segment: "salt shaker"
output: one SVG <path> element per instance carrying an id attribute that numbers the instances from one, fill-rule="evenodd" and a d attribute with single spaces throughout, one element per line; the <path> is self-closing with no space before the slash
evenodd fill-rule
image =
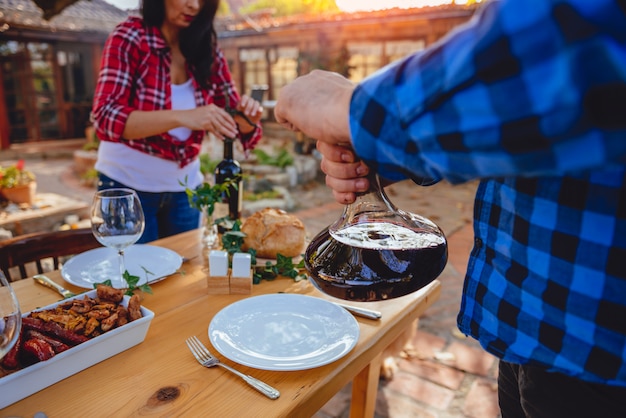
<path id="1" fill-rule="evenodd" d="M 225 251 L 211 250 L 209 254 L 209 272 L 211 276 L 228 276 L 228 253 Z"/>
<path id="2" fill-rule="evenodd" d="M 251 258 L 250 254 L 246 253 L 236 253 L 233 255 L 232 272 L 231 277 L 246 278 L 250 277 L 251 262 Z"/>
<path id="3" fill-rule="evenodd" d="M 247 253 L 235 253 L 232 258 L 232 268 L 230 280 L 230 294 L 250 294 L 252 291 L 252 285 L 251 256 Z"/>

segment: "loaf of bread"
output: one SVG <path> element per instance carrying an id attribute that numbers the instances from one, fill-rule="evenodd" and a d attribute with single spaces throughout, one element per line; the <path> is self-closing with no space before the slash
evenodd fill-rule
<path id="1" fill-rule="evenodd" d="M 266 208 L 258 211 L 243 221 L 241 229 L 246 235 L 242 249 L 246 251 L 251 248 L 256 250 L 257 257 L 275 259 L 278 254 L 288 257 L 296 257 L 300 255 L 304 252 L 306 231 L 304 225 L 300 219 L 280 209 L 270 208 Z"/>

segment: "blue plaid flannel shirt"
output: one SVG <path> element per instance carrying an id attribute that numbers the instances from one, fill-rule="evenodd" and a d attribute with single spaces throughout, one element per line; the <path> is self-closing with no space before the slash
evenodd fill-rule
<path id="1" fill-rule="evenodd" d="M 378 71 L 356 87 L 351 104 L 351 132 L 356 153 L 384 177 L 397 180 L 410 177 L 421 185 L 444 179 L 454 184 L 480 178 L 474 209 L 475 245 L 470 257 L 458 323 L 461 330 L 477 339 L 487 351 L 509 362 L 534 365 L 592 382 L 626 386 L 626 0 L 503 0 L 486 3 L 472 19 L 432 47 Z"/>

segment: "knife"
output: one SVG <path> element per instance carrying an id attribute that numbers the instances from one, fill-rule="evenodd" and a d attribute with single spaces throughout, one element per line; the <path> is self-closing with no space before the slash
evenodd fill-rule
<path id="1" fill-rule="evenodd" d="M 357 307 L 341 303 L 333 302 L 335 304 L 347 310 L 355 315 L 363 317 L 370 319 L 378 320 L 382 318 L 382 314 L 381 312 L 365 308 Z"/>
<path id="2" fill-rule="evenodd" d="M 65 298 L 69 298 L 77 295 L 64 288 L 46 276 L 41 274 L 37 275 L 33 276 L 34 281 L 44 286 L 54 290 L 61 294 Z"/>

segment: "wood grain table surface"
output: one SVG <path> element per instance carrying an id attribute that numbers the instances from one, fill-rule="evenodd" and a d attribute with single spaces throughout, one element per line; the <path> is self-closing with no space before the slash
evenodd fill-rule
<path id="1" fill-rule="evenodd" d="M 208 327 L 213 316 L 229 304 L 248 297 L 279 292 L 306 294 L 328 300 L 334 300 L 315 289 L 308 280 L 298 282 L 282 277 L 254 285 L 251 295 L 210 295 L 207 290 L 207 257 L 199 243 L 199 231 L 191 231 L 151 243 L 176 251 L 181 256 L 191 259 L 181 266 L 180 271 L 157 283 L 152 284 L 153 294 L 145 297 L 142 305 L 156 313 L 145 340 L 140 344 L 84 370 L 5 408 L 0 416 L 32 416 L 40 410 L 50 418 L 74 416 L 194 416 L 217 417 L 310 417 L 348 383 L 352 381 L 351 417 L 373 417 L 382 351 L 395 339 L 439 297 L 440 285 L 437 280 L 420 291 L 403 297 L 382 302 L 356 303 L 352 304 L 382 311 L 383 317 L 380 321 L 357 318 L 360 331 L 358 343 L 347 355 L 327 365 L 299 371 L 267 371 L 239 365 L 218 354 L 222 361 L 277 388 L 282 394 L 277 400 L 268 399 L 247 385 L 238 377 L 220 368 L 205 369 L 198 364 L 185 344 L 186 338 L 195 335 L 216 354 L 208 339 Z M 60 296 L 29 279 L 13 283 L 23 312 L 55 302 Z M 59 270 L 47 275 L 73 292 L 85 291 L 63 281 Z"/>

